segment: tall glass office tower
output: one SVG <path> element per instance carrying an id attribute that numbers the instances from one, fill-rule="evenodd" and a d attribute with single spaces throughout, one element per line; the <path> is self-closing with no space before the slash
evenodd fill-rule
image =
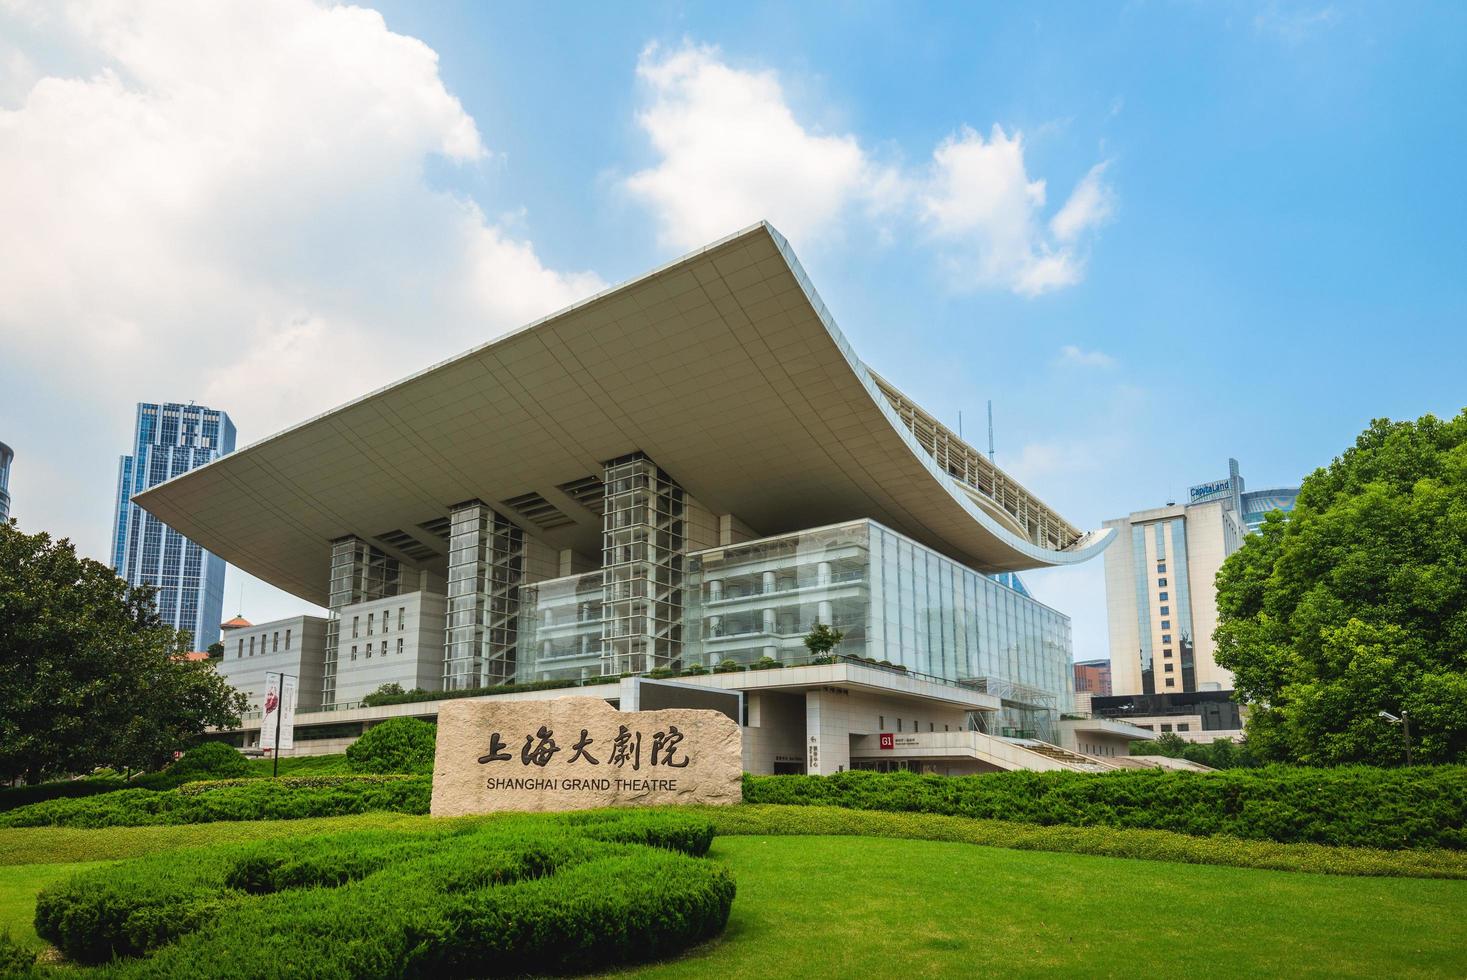
<path id="1" fill-rule="evenodd" d="M 13 458 L 13 452 L 9 446 L 0 441 L 0 523 L 8 519 L 10 500 L 8 489 L 8 484 L 10 469 Z"/>
<path id="2" fill-rule="evenodd" d="M 131 502 L 131 496 L 235 450 L 236 428 L 225 412 L 194 404 L 138 403 L 132 454 L 120 457 L 113 539 L 112 566 L 131 585 L 149 584 L 158 589 L 157 602 L 161 618 L 177 629 L 186 630 L 193 636 L 193 649 L 201 650 L 218 640 L 226 563 Z"/>

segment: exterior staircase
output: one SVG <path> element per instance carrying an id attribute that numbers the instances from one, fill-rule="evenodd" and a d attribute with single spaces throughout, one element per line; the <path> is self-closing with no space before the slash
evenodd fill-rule
<path id="1" fill-rule="evenodd" d="M 1070 751 L 1054 744 L 1034 739 L 1019 739 L 1014 740 L 1028 749 L 1053 760 L 1066 768 L 1079 771 L 1094 772 L 1107 772 L 1118 768 L 1097 758 Z"/>

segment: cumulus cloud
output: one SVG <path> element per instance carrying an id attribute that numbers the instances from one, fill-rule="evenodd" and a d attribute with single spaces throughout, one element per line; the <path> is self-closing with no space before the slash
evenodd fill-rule
<path id="1" fill-rule="evenodd" d="M 63 74 L 12 67 L 5 77 L 25 87 L 0 110 L 0 330 L 10 370 L 45 376 L 44 404 L 0 406 L 8 441 L 37 449 L 68 438 L 66 478 L 55 487 L 31 487 L 17 509 L 27 524 L 70 534 L 94 554 L 107 531 L 115 455 L 125 449 L 134 401 L 197 399 L 231 412 L 244 438 L 259 437 L 581 298 L 604 285 L 596 276 L 547 268 L 530 244 L 489 220 L 473 202 L 428 187 L 422 169 L 433 155 L 471 168 L 488 153 L 483 136 L 439 76 L 436 53 L 416 39 L 392 33 L 376 11 L 291 0 L 44 7 L 31 17 L 86 65 Z"/>
<path id="2" fill-rule="evenodd" d="M 660 157 L 657 165 L 627 178 L 626 190 L 652 208 L 662 242 L 681 248 L 693 248 L 762 219 L 770 219 L 787 234 L 802 240 L 815 237 L 839 219 L 852 200 L 868 193 L 890 195 L 889 175 L 872 166 L 854 136 L 815 133 L 795 120 L 776 75 L 770 71 L 747 71 L 728 66 L 713 47 L 686 45 L 672 50 L 653 45 L 643 51 L 636 72 L 651 97 L 636 119 Z"/>
<path id="3" fill-rule="evenodd" d="M 1110 216 L 1112 193 L 1102 181 L 1104 163 L 1092 168 L 1053 218 L 1046 235 L 1041 221 L 1047 198 L 1046 181 L 1028 177 L 1021 133 L 1008 134 L 995 124 L 988 139 L 970 128 L 962 129 L 937 147 L 920 201 L 920 215 L 941 247 L 943 259 L 956 289 L 999 287 L 1030 296 L 1077 283 L 1083 275 L 1082 237 Z"/>
<path id="4" fill-rule="evenodd" d="M 1112 215 L 1115 195 L 1104 179 L 1105 163 L 1093 167 L 1046 225 L 1046 183 L 1027 174 L 1022 136 L 994 126 L 989 140 L 966 126 L 939 144 L 925 168 L 882 164 L 851 134 L 821 133 L 797 120 L 775 72 L 731 68 L 717 48 L 687 44 L 673 49 L 646 48 L 637 68 L 649 99 L 637 118 L 658 157 L 656 164 L 625 179 L 624 189 L 651 209 L 664 242 L 688 249 L 765 218 L 799 243 L 863 221 L 879 221 L 883 238 L 891 237 L 891 221 L 931 245 L 955 289 L 1001 288 L 1031 296 L 1077 283 L 1082 277 L 1087 237 Z"/>

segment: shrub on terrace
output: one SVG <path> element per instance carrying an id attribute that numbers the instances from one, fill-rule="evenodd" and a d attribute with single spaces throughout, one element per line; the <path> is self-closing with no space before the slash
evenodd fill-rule
<path id="1" fill-rule="evenodd" d="M 436 725 L 413 718 L 394 718 L 373 726 L 346 749 L 347 762 L 355 773 L 415 773 L 432 774 L 436 737 Z"/>

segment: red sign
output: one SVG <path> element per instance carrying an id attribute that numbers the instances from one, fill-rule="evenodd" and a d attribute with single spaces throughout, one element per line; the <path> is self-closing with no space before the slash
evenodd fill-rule
<path id="1" fill-rule="evenodd" d="M 894 749 L 894 735 L 890 733 L 881 733 L 879 736 L 879 748 L 883 750 L 890 750 Z"/>

